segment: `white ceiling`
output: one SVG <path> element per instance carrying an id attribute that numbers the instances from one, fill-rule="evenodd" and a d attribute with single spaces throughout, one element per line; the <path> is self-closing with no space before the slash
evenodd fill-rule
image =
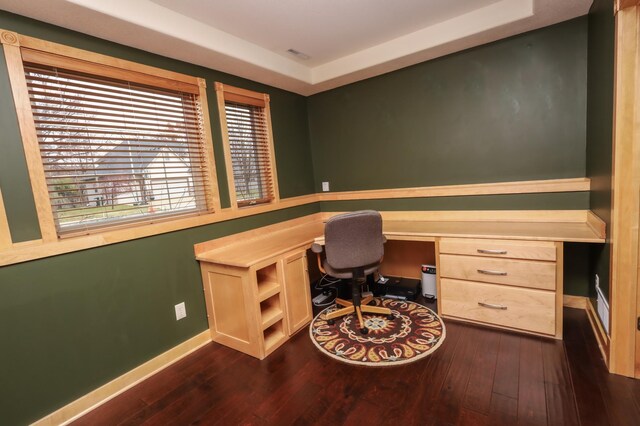
<path id="1" fill-rule="evenodd" d="M 151 0 L 155 3 L 262 47 L 275 53 L 289 57 L 286 52 L 290 47 L 312 56 L 309 60 L 304 62 L 306 66 L 314 67 L 461 15 L 499 1 L 495 0 L 406 0 L 400 1 L 378 0 L 353 1 L 337 0 L 282 0 L 278 1 L 244 0 L 240 1 L 172 0 Z M 241 25 L 248 18 L 249 24 Z"/>
<path id="2" fill-rule="evenodd" d="M 305 95 L 316 93 L 481 44 L 573 18 L 587 13 L 592 0 L 260 0 L 0 0 L 0 8 L 16 13 L 127 45 L 244 77 Z M 290 47 L 311 56 L 309 60 L 302 60 L 286 52 Z"/>

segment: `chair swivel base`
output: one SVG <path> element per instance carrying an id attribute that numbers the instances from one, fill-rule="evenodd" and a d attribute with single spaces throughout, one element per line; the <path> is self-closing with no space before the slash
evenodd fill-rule
<path id="1" fill-rule="evenodd" d="M 325 319 L 331 324 L 335 318 L 337 318 L 354 313 L 355 312 L 358 318 L 361 333 L 367 334 L 368 330 L 365 326 L 362 313 L 369 313 L 385 315 L 390 319 L 394 318 L 389 308 L 374 306 L 368 306 L 367 304 L 373 300 L 373 296 L 368 296 L 361 300 L 360 304 L 354 306 L 353 302 L 344 299 L 336 298 L 336 304 L 344 307 L 342 308 L 326 314 L 325 315 Z"/>

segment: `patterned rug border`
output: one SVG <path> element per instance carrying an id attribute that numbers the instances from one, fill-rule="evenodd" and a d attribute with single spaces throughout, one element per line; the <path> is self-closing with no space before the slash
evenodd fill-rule
<path id="1" fill-rule="evenodd" d="M 351 360 L 332 354 L 322 347 L 316 340 L 313 335 L 313 325 L 316 320 L 328 310 L 334 308 L 335 304 L 329 306 L 317 314 L 312 320 L 308 328 L 309 337 L 318 350 L 326 356 L 337 360 L 344 363 L 369 367 L 392 367 L 412 363 L 420 360 L 431 354 L 439 348 L 446 338 L 446 325 L 440 316 L 435 312 L 426 306 L 414 301 L 406 301 L 418 305 L 426 309 L 436 316 L 439 319 L 442 326 L 442 335 L 436 344 L 427 351 L 424 352 L 411 359 L 399 361 L 387 362 L 370 362 Z M 384 297 L 379 297 L 380 300 L 384 300 Z"/>

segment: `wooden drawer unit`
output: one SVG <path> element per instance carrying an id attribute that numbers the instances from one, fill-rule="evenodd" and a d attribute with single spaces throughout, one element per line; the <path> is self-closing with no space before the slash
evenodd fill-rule
<path id="1" fill-rule="evenodd" d="M 532 332 L 554 336 L 556 331 L 556 301 L 554 292 L 475 282 L 464 281 L 442 278 L 441 283 L 442 311 L 443 315 Z"/>
<path id="2" fill-rule="evenodd" d="M 442 238 L 439 243 L 440 249 L 440 253 L 507 258 L 552 261 L 556 261 L 556 247 L 554 242 L 538 241 L 500 240 L 476 239 L 452 238 Z"/>
<path id="3" fill-rule="evenodd" d="M 559 242 L 452 238 L 442 238 L 437 242 L 438 304 L 443 316 L 532 333 L 562 338 L 563 244 Z"/>
<path id="4" fill-rule="evenodd" d="M 440 275 L 443 277 L 502 284 L 515 286 L 554 290 L 556 285 L 556 269 L 555 262 L 544 262 L 524 260 L 500 259 L 486 257 L 440 254 Z"/>

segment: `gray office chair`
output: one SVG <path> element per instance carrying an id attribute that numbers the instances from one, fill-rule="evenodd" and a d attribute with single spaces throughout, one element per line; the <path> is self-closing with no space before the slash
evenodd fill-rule
<path id="1" fill-rule="evenodd" d="M 325 245 L 313 244 L 312 249 L 318 256 L 319 269 L 324 273 L 336 278 L 351 279 L 352 293 L 352 301 L 337 298 L 335 303 L 344 307 L 324 315 L 330 324 L 339 317 L 353 313 L 357 315 L 361 333 L 366 334 L 368 330 L 365 325 L 362 312 L 387 315 L 389 319 L 393 319 L 390 309 L 374 306 L 366 306 L 374 299 L 371 295 L 362 299 L 361 292 L 361 285 L 365 282 L 366 276 L 378 270 L 383 257 L 385 238 L 382 232 L 382 217 L 377 211 L 365 210 L 335 216 L 326 222 L 325 229 Z M 320 257 L 323 250 L 326 255 L 324 260 Z"/>

